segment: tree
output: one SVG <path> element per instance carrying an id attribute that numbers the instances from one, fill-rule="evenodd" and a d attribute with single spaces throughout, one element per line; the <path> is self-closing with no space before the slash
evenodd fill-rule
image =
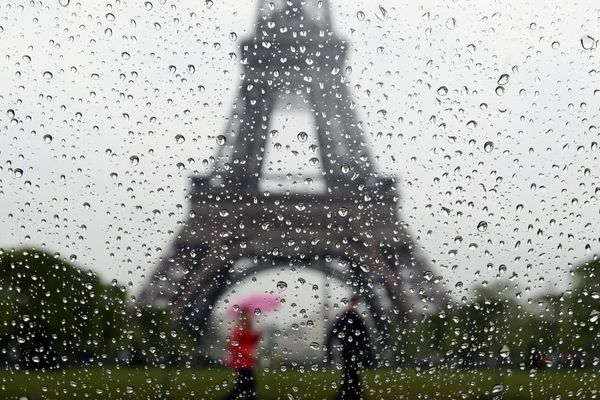
<path id="1" fill-rule="evenodd" d="M 59 257 L 37 249 L 14 249 L 0 253 L 0 313 L 0 346 L 7 362 L 15 361 L 25 367 L 48 367 L 71 363 L 103 359 L 116 348 L 125 324 L 125 287 L 103 284 L 95 273 L 78 267 Z M 11 360 L 10 354 L 16 355 Z"/>

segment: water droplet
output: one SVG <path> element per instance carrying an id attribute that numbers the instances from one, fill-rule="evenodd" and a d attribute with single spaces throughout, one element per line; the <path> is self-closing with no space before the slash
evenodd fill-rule
<path id="1" fill-rule="evenodd" d="M 499 352 L 499 353 L 502 358 L 506 358 L 508 357 L 510 353 L 510 349 L 505 345 L 503 345 Z"/>
<path id="2" fill-rule="evenodd" d="M 302 131 L 298 133 L 297 136 L 298 141 L 303 143 L 304 141 L 305 143 L 308 138 L 308 134 L 306 132 Z"/>
<path id="3" fill-rule="evenodd" d="M 276 286 L 278 290 L 283 291 L 287 289 L 288 284 L 284 281 L 278 281 L 276 285 Z"/>
<path id="4" fill-rule="evenodd" d="M 451 17 L 453 18 L 448 18 L 446 21 L 446 27 L 451 30 L 455 29 L 456 27 L 456 22 L 455 18 Z"/>
<path id="5" fill-rule="evenodd" d="M 148 1 L 147 0 L 144 4 L 145 9 L 148 11 L 152 10 L 153 6 L 154 5 L 150 2 Z"/>
<path id="6" fill-rule="evenodd" d="M 388 13 L 386 9 L 380 5 L 378 6 L 379 12 L 380 13 L 376 13 L 376 17 L 380 20 L 383 21 L 387 19 L 388 17 Z"/>
<path id="7" fill-rule="evenodd" d="M 189 74 L 194 74 L 195 72 L 195 66 L 191 64 L 190 63 L 187 67 L 187 70 Z"/>
<path id="8" fill-rule="evenodd" d="M 169 67 L 168 68 L 170 73 L 174 74 L 177 70 L 176 66 L 174 65 L 169 65 Z"/>
<path id="9" fill-rule="evenodd" d="M 223 135 L 219 135 L 216 137 L 216 141 L 218 145 L 222 146 L 226 144 L 226 137 Z"/>
<path id="10" fill-rule="evenodd" d="M 448 91 L 448 88 L 445 86 L 440 86 L 437 91 L 438 95 L 443 96 L 447 95 Z"/>
<path id="11" fill-rule="evenodd" d="M 496 95 L 500 96 L 504 95 L 505 91 L 505 88 L 502 86 L 497 86 L 495 90 Z"/>
<path id="12" fill-rule="evenodd" d="M 181 144 L 185 142 L 185 137 L 183 135 L 179 134 L 175 136 L 175 140 L 177 144 Z"/>
<path id="13" fill-rule="evenodd" d="M 105 16 L 105 18 L 109 21 L 115 21 L 115 15 L 111 13 L 107 13 Z"/>
<path id="14" fill-rule="evenodd" d="M 490 141 L 486 141 L 484 144 L 484 150 L 488 153 L 492 152 L 494 148 L 494 143 Z"/>
<path id="15" fill-rule="evenodd" d="M 130 54 L 127 52 L 122 52 L 121 55 L 122 59 L 127 60 L 131 59 L 130 58 Z"/>
<path id="16" fill-rule="evenodd" d="M 70 4 L 70 0 L 59 0 L 58 2 L 60 6 L 66 7 L 67 6 Z"/>
<path id="17" fill-rule="evenodd" d="M 342 173 L 346 174 L 350 172 L 350 166 L 347 164 L 343 164 L 342 163 L 341 168 Z"/>
<path id="18" fill-rule="evenodd" d="M 53 78 L 53 74 L 51 72 L 47 71 L 46 70 L 43 74 L 44 79 L 49 80 Z"/>
<path id="19" fill-rule="evenodd" d="M 345 217 L 348 215 L 348 209 L 344 207 L 340 207 L 337 212 L 340 216 Z"/>
<path id="20" fill-rule="evenodd" d="M 43 139 L 46 144 L 48 144 L 52 142 L 53 138 L 50 134 L 47 134 L 43 136 Z"/>
<path id="21" fill-rule="evenodd" d="M 365 18 L 365 13 L 362 11 L 358 11 L 356 15 L 356 17 L 359 21 L 363 21 Z"/>
<path id="22" fill-rule="evenodd" d="M 596 310 L 592 310 L 592 311 L 590 314 L 590 322 L 594 323 L 598 321 L 600 318 L 600 312 Z"/>
<path id="23" fill-rule="evenodd" d="M 75 254 L 71 254 L 69 258 L 71 262 L 75 262 L 77 260 L 77 256 Z"/>
<path id="24" fill-rule="evenodd" d="M 229 37 L 230 40 L 233 41 L 237 40 L 238 36 L 236 32 L 230 32 Z"/>
<path id="25" fill-rule="evenodd" d="M 582 47 L 586 50 L 592 50 L 595 46 L 595 39 L 592 37 L 588 35 L 583 35 L 580 40 Z"/>
<path id="26" fill-rule="evenodd" d="M 507 84 L 509 80 L 509 75 L 507 74 L 502 74 L 499 78 L 497 82 L 498 85 L 502 85 L 502 86 Z"/>
<path id="27" fill-rule="evenodd" d="M 482 232 L 486 231 L 488 226 L 487 222 L 483 221 L 480 221 L 477 226 L 477 230 L 480 232 Z"/>
<path id="28" fill-rule="evenodd" d="M 14 175 L 19 178 L 20 176 L 21 178 L 23 174 L 23 170 L 20 168 L 15 168 L 14 171 Z"/>
<path id="29" fill-rule="evenodd" d="M 504 389 L 503 385 L 501 384 L 497 384 L 492 387 L 492 393 L 494 394 L 502 392 Z"/>
<path id="30" fill-rule="evenodd" d="M 129 158 L 131 165 L 135 166 L 139 164 L 139 157 L 134 155 Z"/>

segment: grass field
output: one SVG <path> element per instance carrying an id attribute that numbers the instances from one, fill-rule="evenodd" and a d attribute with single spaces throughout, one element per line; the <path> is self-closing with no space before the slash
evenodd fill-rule
<path id="1" fill-rule="evenodd" d="M 231 387 L 235 374 L 225 369 L 200 369 L 184 370 L 93 368 L 89 369 L 81 368 L 49 372 L 29 371 L 4 371 L 0 373 L 0 399 L 19 399 L 24 396 L 33 399 L 221 399 Z M 525 371 L 434 371 L 418 372 L 413 369 L 396 371 L 384 370 L 370 371 L 363 373 L 363 384 L 366 399 L 562 399 L 591 399 L 600 396 L 600 371 L 541 371 L 531 376 Z M 258 372 L 258 399 L 334 399 L 341 375 L 338 371 L 328 370 L 318 371 L 279 370 Z"/>

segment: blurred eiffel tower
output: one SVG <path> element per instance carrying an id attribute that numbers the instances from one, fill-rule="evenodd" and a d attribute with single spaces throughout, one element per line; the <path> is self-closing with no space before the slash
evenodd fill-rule
<path id="1" fill-rule="evenodd" d="M 396 179 L 378 175 L 352 104 L 344 72 L 348 44 L 333 33 L 328 0 L 261 0 L 255 36 L 242 43 L 243 80 L 230 123 L 225 133 L 216 139 L 222 145 L 214 167 L 208 176 L 192 176 L 189 196 L 191 215 L 143 288 L 139 300 L 169 306 L 184 326 L 193 331 L 204 331 L 214 304 L 236 277 L 235 263 L 242 259 L 253 260 L 252 266 L 244 271 L 245 276 L 285 263 L 299 263 L 339 278 L 349 283 L 364 299 L 377 326 L 383 329 L 389 321 L 406 317 L 412 308 L 439 307 L 444 298 L 426 262 L 417 256 L 415 247 L 398 212 L 399 197 Z M 261 191 L 259 186 L 265 179 L 262 171 L 272 115 L 281 99 L 297 98 L 292 105 L 305 104 L 310 108 L 321 154 L 321 175 L 325 188 L 322 193 L 306 192 L 269 193 Z M 341 260 L 345 271 L 338 269 Z"/>

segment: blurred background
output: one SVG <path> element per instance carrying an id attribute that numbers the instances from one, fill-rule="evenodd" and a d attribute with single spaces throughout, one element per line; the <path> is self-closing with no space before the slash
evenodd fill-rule
<path id="1" fill-rule="evenodd" d="M 221 296 L 212 314 L 210 339 L 190 336 L 173 323 L 168 308 L 140 306 L 137 297 L 189 214 L 190 177 L 205 175 L 212 167 L 241 85 L 240 42 L 254 34 L 258 2 L 169 0 L 88 2 L 69 0 L 7 1 L 0 5 L 0 178 L 1 355 L 6 371 L 2 388 L 12 395 L 28 394 L 18 371 L 92 367 L 109 368 L 218 369 L 232 320 L 225 314 L 233 299 L 263 289 L 284 298 L 280 311 L 257 318 L 269 338 L 261 346 L 262 365 L 280 374 L 303 367 L 321 371 L 325 329 L 352 291 L 352 283 L 297 266 L 279 266 L 240 280 Z M 527 397 L 550 381 L 565 392 L 593 394 L 597 388 L 585 384 L 600 365 L 600 281 L 597 257 L 600 237 L 598 147 L 599 131 L 595 121 L 600 104 L 597 72 L 598 8 L 594 1 L 526 3 L 516 1 L 420 2 L 381 1 L 373 3 L 331 0 L 333 30 L 350 44 L 344 75 L 352 103 L 381 176 L 397 177 L 400 196 L 399 214 L 449 299 L 440 310 L 420 310 L 396 330 L 379 364 L 400 387 L 374 376 L 372 385 L 410 395 L 402 385 L 429 371 L 465 389 L 457 370 L 481 371 L 473 378 L 489 396 Z M 270 124 L 280 133 L 267 142 L 262 189 L 275 192 L 302 186 L 300 176 L 318 176 L 319 163 L 313 161 L 317 132 L 308 109 L 276 109 Z M 147 371 L 136 388 L 90 390 L 92 397 L 138 395 L 142 386 L 163 398 L 178 391 Z M 52 378 L 41 398 L 64 392 L 59 379 Z M 507 370 L 525 374 L 520 384 L 504 381 Z M 585 372 L 563 372 L 553 378 L 535 375 L 544 368 L 556 372 L 580 369 Z M 301 397 L 302 390 L 291 384 L 280 390 Z M 75 379 L 113 380 L 74 372 Z M 88 390 L 65 383 L 65 390 Z M 177 375 L 181 382 L 196 381 L 188 376 Z"/>

